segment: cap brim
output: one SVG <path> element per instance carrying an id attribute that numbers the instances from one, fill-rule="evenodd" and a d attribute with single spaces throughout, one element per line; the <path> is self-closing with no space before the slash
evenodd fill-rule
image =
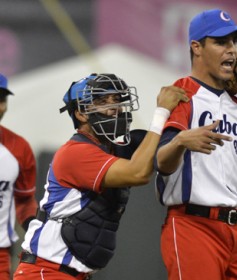
<path id="1" fill-rule="evenodd" d="M 224 27 L 217 30 L 208 34 L 207 36 L 210 37 L 223 37 L 235 32 L 237 32 L 237 26 L 226 26 L 228 27 Z"/>
<path id="2" fill-rule="evenodd" d="M 5 88 L 0 88 L 0 94 L 10 95 L 14 95 L 11 91 Z"/>

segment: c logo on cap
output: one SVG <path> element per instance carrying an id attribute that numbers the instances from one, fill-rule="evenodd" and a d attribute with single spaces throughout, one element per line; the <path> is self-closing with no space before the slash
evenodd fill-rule
<path id="1" fill-rule="evenodd" d="M 225 21 L 230 21 L 231 20 L 228 14 L 229 13 L 227 13 L 223 11 L 220 13 L 220 15 L 221 19 Z"/>

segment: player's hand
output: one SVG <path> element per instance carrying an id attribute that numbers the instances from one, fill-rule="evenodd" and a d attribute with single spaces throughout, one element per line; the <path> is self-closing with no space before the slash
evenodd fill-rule
<path id="1" fill-rule="evenodd" d="M 166 87 L 162 87 L 159 94 L 157 98 L 157 106 L 165 108 L 171 111 L 177 106 L 180 101 L 187 102 L 189 101 L 189 99 L 186 95 L 186 92 L 182 89 L 178 87 L 174 86 L 168 86 Z"/>
<path id="2" fill-rule="evenodd" d="M 181 145 L 192 151 L 200 152 L 203 153 L 207 154 L 211 154 L 212 151 L 216 149 L 216 145 L 222 146 L 224 145 L 224 141 L 232 141 L 232 138 L 226 135 L 225 135 L 211 131 L 218 127 L 220 121 L 219 120 L 212 123 L 214 124 L 203 126 L 198 128 L 182 131 L 177 135 L 178 141 L 180 141 Z"/>

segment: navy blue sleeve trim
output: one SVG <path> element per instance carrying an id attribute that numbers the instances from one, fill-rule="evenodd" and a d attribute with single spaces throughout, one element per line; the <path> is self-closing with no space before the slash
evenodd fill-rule
<path id="1" fill-rule="evenodd" d="M 158 145 L 156 153 L 157 155 L 157 151 L 163 146 L 169 143 L 180 131 L 179 129 L 173 127 L 169 127 L 164 130 L 160 139 L 159 145 Z M 157 163 L 156 157 L 155 155 L 154 162 L 154 169 L 158 171 L 159 171 Z M 159 173 L 162 175 L 168 175 L 170 174 Z"/>

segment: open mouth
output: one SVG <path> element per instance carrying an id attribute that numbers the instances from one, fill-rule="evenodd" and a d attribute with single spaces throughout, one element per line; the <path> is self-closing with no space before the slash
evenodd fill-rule
<path id="1" fill-rule="evenodd" d="M 233 59 L 228 59 L 230 60 L 226 60 L 220 64 L 227 70 L 230 71 L 230 70 L 233 71 L 235 63 L 235 60 Z"/>

